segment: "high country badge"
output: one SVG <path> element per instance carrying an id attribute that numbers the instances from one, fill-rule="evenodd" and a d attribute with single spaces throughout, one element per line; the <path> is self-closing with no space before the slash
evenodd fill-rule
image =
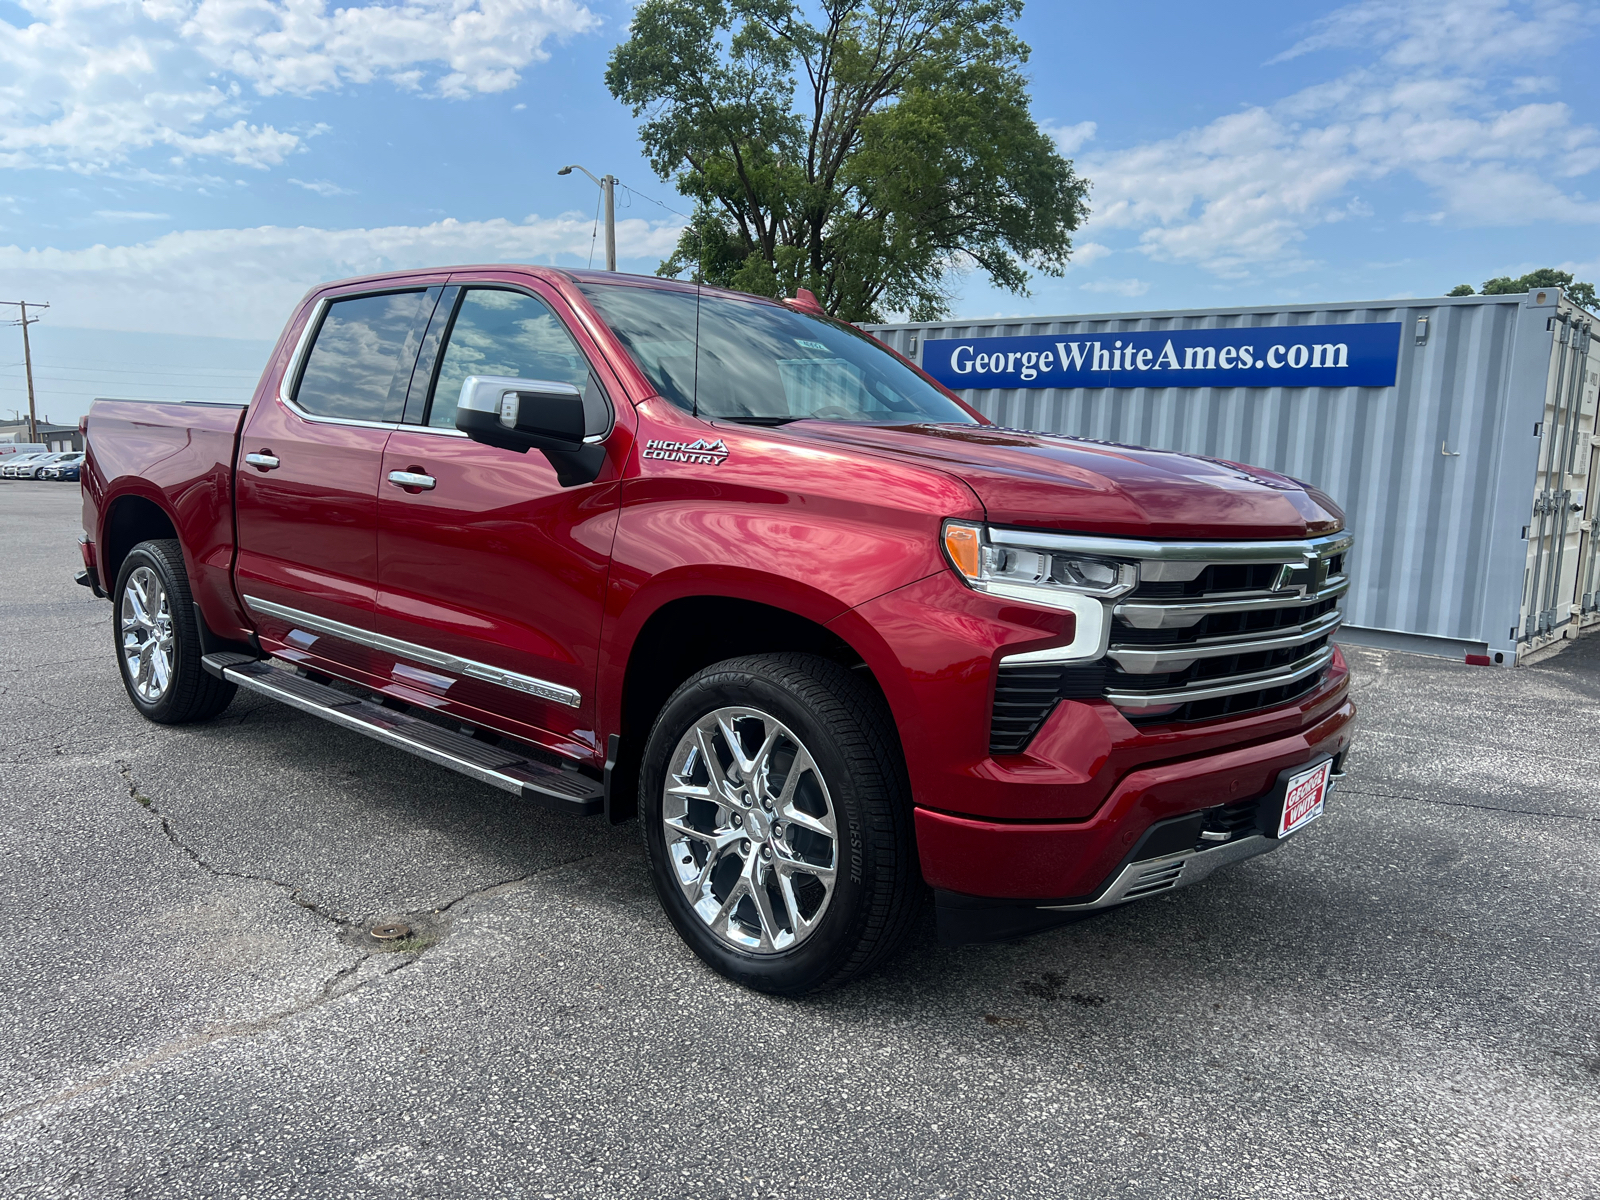
<path id="1" fill-rule="evenodd" d="M 688 443 L 656 439 L 649 440 L 642 455 L 644 459 L 711 465 L 719 465 L 727 459 L 729 452 L 723 440 L 719 438 L 713 442 L 700 439 Z"/>

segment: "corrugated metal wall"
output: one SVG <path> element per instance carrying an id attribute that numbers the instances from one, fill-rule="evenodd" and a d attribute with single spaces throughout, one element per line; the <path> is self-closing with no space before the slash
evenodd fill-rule
<path id="1" fill-rule="evenodd" d="M 1526 549 L 1522 536 L 1533 494 L 1538 440 L 1534 428 L 1543 413 L 1553 338 L 1546 324 L 1564 300 L 1555 290 L 1525 295 L 1180 312 L 1164 312 L 872 327 L 879 338 L 918 362 L 925 339 L 1055 334 L 1084 337 L 1125 332 L 1400 321 L 1403 325 L 1396 387 L 1385 388 L 1139 388 L 971 390 L 961 395 L 999 424 L 1184 451 L 1273 468 L 1321 487 L 1345 507 L 1349 526 L 1358 536 L 1346 622 L 1353 627 L 1465 644 L 1469 653 L 1495 649 L 1512 655 Z M 1419 342 L 1417 318 L 1426 318 L 1426 338 Z"/>

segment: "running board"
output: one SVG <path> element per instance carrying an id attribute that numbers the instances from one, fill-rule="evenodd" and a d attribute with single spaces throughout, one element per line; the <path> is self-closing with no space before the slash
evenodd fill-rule
<path id="1" fill-rule="evenodd" d="M 534 802 L 553 811 L 582 816 L 598 814 L 603 806 L 602 784 L 578 772 L 558 768 L 320 684 L 271 662 L 230 651 L 203 655 L 202 664 L 207 673 Z"/>

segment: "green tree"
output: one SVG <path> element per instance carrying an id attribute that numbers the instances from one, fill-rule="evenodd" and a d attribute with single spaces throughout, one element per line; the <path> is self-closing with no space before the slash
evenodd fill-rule
<path id="1" fill-rule="evenodd" d="M 1450 297 L 1470 296 L 1476 294 L 1475 291 L 1471 285 L 1463 283 L 1450 290 L 1446 295 Z"/>
<path id="2" fill-rule="evenodd" d="M 1003 289 L 1026 295 L 1030 271 L 1059 276 L 1069 259 L 1072 233 L 1086 216 L 1088 186 L 1032 118 L 1023 69 L 1030 50 L 1014 33 L 1022 0 L 820 0 L 814 24 L 793 0 L 646 0 L 635 10 L 628 40 L 613 52 L 605 78 L 612 94 L 645 119 L 640 133 L 653 168 L 696 202 L 694 217 L 659 273 L 673 275 L 697 268 L 708 282 L 771 296 L 809 287 L 831 313 L 856 322 L 903 310 L 919 321 L 947 315 L 953 275 L 974 265 Z"/>
<path id="3" fill-rule="evenodd" d="M 1573 302 L 1591 310 L 1600 311 L 1594 285 L 1587 282 L 1575 282 L 1571 273 L 1551 268 L 1534 270 L 1518 278 L 1504 276 L 1491 279 L 1483 284 L 1482 295 L 1519 294 L 1541 288 L 1562 288 Z M 1463 293 L 1461 285 L 1451 295 L 1473 295 L 1470 287 Z"/>

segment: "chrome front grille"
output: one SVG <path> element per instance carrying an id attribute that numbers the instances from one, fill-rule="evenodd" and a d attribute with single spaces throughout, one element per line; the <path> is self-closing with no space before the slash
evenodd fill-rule
<path id="1" fill-rule="evenodd" d="M 1309 692 L 1320 683 L 1334 653 L 1330 640 L 1343 619 L 1338 603 L 1350 586 L 1344 563 L 1353 540 L 1347 533 L 1300 542 L 1148 542 L 1051 534 L 1048 545 L 1140 564 L 1139 586 L 1110 607 L 1104 657 L 1094 665 L 1094 694 L 1112 702 L 1134 723 L 1205 720 L 1275 706 Z M 1085 695 L 1086 665 L 1040 661 L 1045 652 L 1034 651 L 1016 663 L 1000 662 L 991 739 L 992 753 L 1014 753 L 1022 750 L 1059 699 Z"/>
<path id="2" fill-rule="evenodd" d="M 1338 604 L 1350 585 L 1343 566 L 1353 539 L 1343 534 L 1311 541 L 1282 543 L 1150 543 L 1153 556 L 1140 558 L 1140 586 L 1113 608 L 1107 655 L 1110 664 L 1104 696 L 1134 720 L 1201 720 L 1283 703 L 1316 687 L 1332 658 L 1331 637 L 1343 619 Z"/>

